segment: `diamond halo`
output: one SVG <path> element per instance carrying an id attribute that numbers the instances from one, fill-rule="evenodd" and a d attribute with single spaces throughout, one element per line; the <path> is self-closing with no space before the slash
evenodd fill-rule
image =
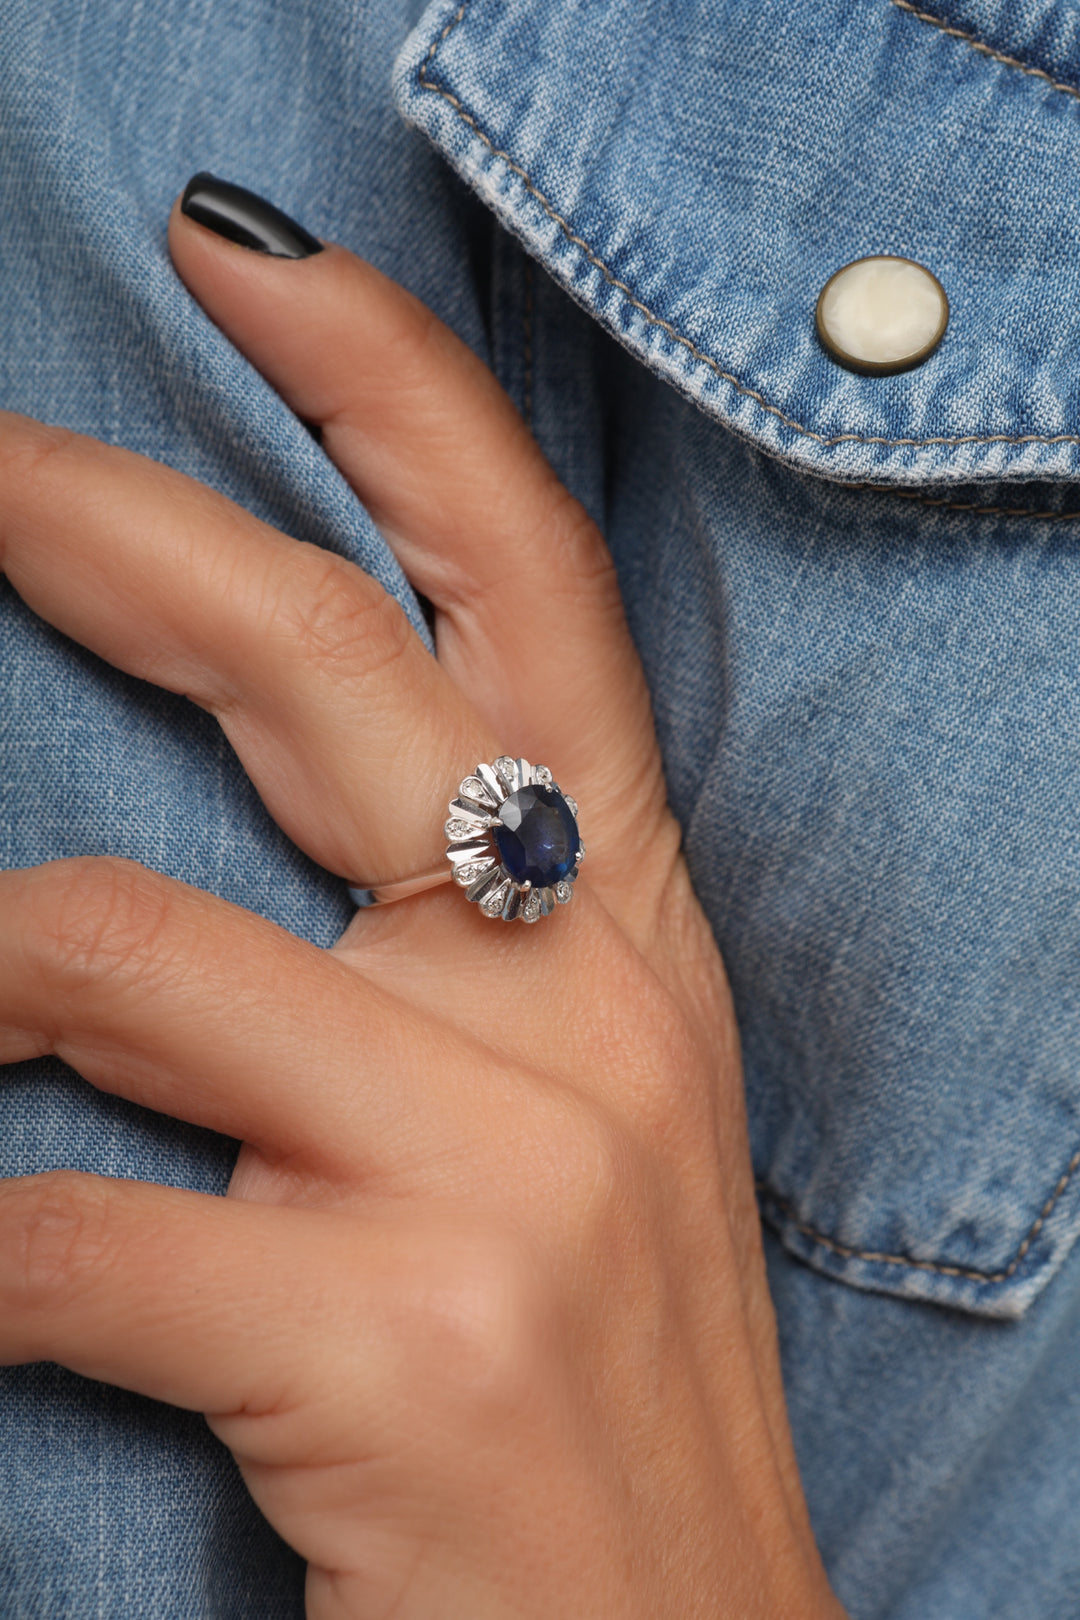
<path id="1" fill-rule="evenodd" d="M 560 790 L 547 767 L 502 755 L 490 764 L 481 763 L 459 786 L 457 797 L 450 802 L 445 834 L 449 841 L 446 852 L 454 880 L 487 917 L 533 923 L 571 901 L 584 850 L 577 827 L 578 803 Z"/>

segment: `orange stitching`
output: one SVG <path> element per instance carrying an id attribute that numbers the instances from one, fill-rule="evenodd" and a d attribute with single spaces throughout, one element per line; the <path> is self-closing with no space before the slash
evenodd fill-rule
<path id="1" fill-rule="evenodd" d="M 462 20 L 467 8 L 468 0 L 462 0 L 457 12 L 444 27 L 442 31 L 432 43 L 419 71 L 419 79 L 425 88 L 436 88 L 426 84 L 425 77 L 428 64 L 433 61 L 438 50 L 449 34 Z"/>
<path id="2" fill-rule="evenodd" d="M 1053 78 L 1045 71 L 1026 64 L 1016 58 L 996 50 L 983 43 L 970 33 L 948 25 L 941 19 L 929 13 L 920 10 L 908 0 L 891 0 L 892 5 L 910 13 L 919 20 L 938 29 L 947 36 L 962 40 L 974 50 L 1020 72 L 1043 80 L 1054 90 L 1080 100 L 1080 90 Z"/>
<path id="3" fill-rule="evenodd" d="M 826 436 L 808 428 L 788 416 L 756 390 L 742 382 L 667 321 L 651 311 L 570 226 L 533 182 L 525 169 L 505 151 L 498 148 L 454 94 L 429 79 L 428 70 L 443 42 L 464 17 L 470 0 L 462 0 L 457 11 L 431 45 L 416 75 L 420 87 L 443 98 L 489 150 L 520 178 L 526 191 L 534 198 L 567 238 L 615 289 L 623 293 L 628 303 L 693 357 L 739 393 L 750 398 L 794 432 L 829 448 L 848 442 L 889 447 L 961 446 L 967 444 L 1080 444 L 1080 433 L 971 436 L 891 439 L 854 433 Z"/>
<path id="4" fill-rule="evenodd" d="M 992 1273 L 855 1248 L 839 1243 L 799 1220 L 793 1207 L 788 1201 L 771 1192 L 763 1182 L 755 1183 L 758 1193 L 790 1216 L 797 1230 L 818 1244 L 845 1258 L 888 1264 L 986 1283 L 1000 1283 L 1011 1277 L 1018 1269 L 1080 1164 L 1080 1149 L 1070 1161 L 1009 1265 L 1002 1270 Z"/>

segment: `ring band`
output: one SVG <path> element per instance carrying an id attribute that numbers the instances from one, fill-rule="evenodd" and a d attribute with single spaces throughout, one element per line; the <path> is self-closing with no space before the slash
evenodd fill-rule
<path id="1" fill-rule="evenodd" d="M 368 888 L 350 887 L 348 891 L 358 909 L 393 902 L 450 882 L 453 878 L 453 872 L 444 865 L 436 869 L 402 880 Z"/>
<path id="2" fill-rule="evenodd" d="M 570 901 L 585 851 L 577 828 L 577 802 L 560 790 L 546 766 L 531 766 L 526 760 L 502 756 L 490 764 L 479 764 L 473 774 L 462 780 L 445 826 L 448 865 L 393 882 L 350 887 L 349 893 L 359 908 L 392 903 L 454 880 L 465 892 L 487 917 L 532 923 Z"/>

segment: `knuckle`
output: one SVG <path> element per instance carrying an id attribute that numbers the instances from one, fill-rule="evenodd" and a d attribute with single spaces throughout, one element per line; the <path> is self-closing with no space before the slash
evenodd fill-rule
<path id="1" fill-rule="evenodd" d="M 640 1144 L 660 1150 L 665 1140 L 685 1122 L 696 1128 L 701 1125 L 701 1107 L 708 1103 L 710 1059 L 678 998 L 652 972 L 645 972 L 627 955 L 608 963 L 608 999 L 599 1010 L 591 1032 L 591 1052 L 600 1072 L 618 1076 L 618 1087 L 611 1097 L 615 1117 Z M 626 1006 L 635 1009 L 628 1020 L 623 1013 Z"/>
<path id="2" fill-rule="evenodd" d="M 597 525 L 575 497 L 560 485 L 549 489 L 547 480 L 533 511 L 525 519 L 516 510 L 506 521 L 517 528 L 519 543 L 497 563 L 493 554 L 484 555 L 483 566 L 447 583 L 451 602 L 456 611 L 483 619 L 504 616 L 507 591 L 521 592 L 524 579 L 548 602 L 565 603 L 580 610 L 582 594 L 587 597 L 590 614 L 621 624 L 625 617 L 621 589 L 611 553 Z"/>
<path id="3" fill-rule="evenodd" d="M 0 1220 L 4 1233 L 4 1246 L 8 1262 L 4 1269 L 23 1310 L 48 1310 L 64 1306 L 85 1291 L 100 1274 L 110 1255 L 110 1195 L 107 1180 L 58 1170 L 12 1184 L 0 1194 Z"/>
<path id="4" fill-rule="evenodd" d="M 649 1177 L 670 1172 L 672 1165 L 696 1161 L 703 1145 L 714 1139 L 716 1122 L 711 1075 L 700 1048 L 682 1032 L 673 1030 L 665 1049 L 650 1070 L 642 1067 L 627 1076 L 625 1104 L 640 1172 Z"/>
<path id="5" fill-rule="evenodd" d="M 596 579 L 607 581 L 616 578 L 612 555 L 595 522 L 578 500 L 561 485 L 553 502 L 548 522 L 549 543 L 556 548 L 561 562 L 580 579 Z"/>
<path id="6" fill-rule="evenodd" d="M 155 944 L 169 912 L 168 894 L 160 879 L 132 861 L 108 857 L 53 863 L 31 888 L 22 934 L 23 947 L 53 988 L 77 991 L 108 976 L 141 977 L 153 958 Z"/>
<path id="7" fill-rule="evenodd" d="M 4 460 L 11 478 L 12 487 L 19 487 L 29 499 L 34 500 L 42 491 L 44 485 L 58 476 L 64 477 L 73 452 L 77 453 L 85 444 L 85 439 L 71 430 L 21 418 L 17 431 L 4 434 Z"/>
<path id="8" fill-rule="evenodd" d="M 663 1249 L 662 1233 L 671 1216 L 671 1183 L 658 1162 L 652 1145 L 639 1128 L 596 1112 L 586 1129 L 576 1131 L 572 1148 L 564 1155 L 568 1174 L 564 1192 L 548 1201 L 551 1214 L 546 1234 L 564 1289 L 564 1306 L 572 1310 L 583 1304 L 582 1283 L 588 1290 L 588 1309 L 594 1309 L 597 1289 L 647 1299 L 657 1281 L 657 1263 Z"/>
<path id="9" fill-rule="evenodd" d="M 634 1095 L 639 1120 L 644 1126 L 649 1140 L 657 1147 L 681 1140 L 686 1131 L 701 1131 L 709 1128 L 710 1112 L 709 1062 L 698 1035 L 689 1026 L 680 1012 L 673 1007 L 657 1013 L 654 1026 L 657 1032 L 658 1060 L 648 1065 L 639 1065 L 635 1075 Z"/>
<path id="10" fill-rule="evenodd" d="M 641 1201 L 643 1158 L 642 1148 L 635 1135 L 611 1114 L 596 1107 L 576 1121 L 571 1140 L 563 1143 L 560 1158 L 564 1179 L 562 1197 L 550 1206 L 561 1210 L 562 1236 L 573 1248 L 583 1241 L 593 1242 L 598 1233 L 623 1225 Z"/>
<path id="11" fill-rule="evenodd" d="M 546 514 L 542 549 L 537 550 L 543 558 L 546 576 L 556 590 L 562 589 L 573 599 L 584 589 L 588 594 L 591 612 L 602 610 L 623 617 L 622 595 L 612 555 L 596 523 L 576 498 L 560 485 Z"/>
<path id="12" fill-rule="evenodd" d="M 344 678 L 370 679 L 398 660 L 407 651 L 412 634 L 407 618 L 397 602 L 345 560 L 322 554 L 311 562 L 310 574 L 299 590 L 293 586 L 277 605 L 279 628 L 304 664 L 330 676 L 336 682 Z"/>
<path id="13" fill-rule="evenodd" d="M 430 1256 L 421 1274 L 413 1278 L 402 1327 L 404 1341 L 419 1350 L 422 1364 L 414 1368 L 422 1387 L 437 1389 L 440 1403 L 466 1418 L 507 1412 L 528 1397 L 545 1317 L 538 1268 L 530 1264 L 524 1246 L 489 1236 L 458 1235 L 452 1251 Z"/>

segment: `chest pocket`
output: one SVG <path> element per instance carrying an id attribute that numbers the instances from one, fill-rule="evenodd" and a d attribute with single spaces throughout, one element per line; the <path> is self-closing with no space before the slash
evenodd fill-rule
<path id="1" fill-rule="evenodd" d="M 1065 83 L 896 0 L 680 0 L 573 5 L 567 0 L 437 0 L 397 62 L 397 101 L 560 284 L 653 374 L 622 428 L 623 480 L 638 481 L 632 516 L 615 504 L 613 545 L 635 583 L 628 608 L 648 668 L 687 853 L 728 964 L 738 1002 L 762 1214 L 804 1261 L 849 1284 L 1002 1318 L 1021 1315 L 1060 1266 L 1080 1229 L 1080 636 L 1080 193 L 1060 181 L 1080 160 L 1080 99 Z M 872 253 L 911 257 L 941 278 L 952 307 L 946 338 L 926 363 L 901 375 L 861 377 L 828 358 L 813 327 L 818 292 L 838 266 Z M 1019 9 L 978 1 L 1002 25 Z"/>

